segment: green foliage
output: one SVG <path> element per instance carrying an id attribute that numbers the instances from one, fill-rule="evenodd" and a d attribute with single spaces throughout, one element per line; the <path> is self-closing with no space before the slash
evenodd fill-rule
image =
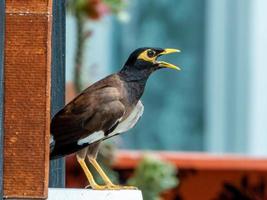
<path id="1" fill-rule="evenodd" d="M 103 4 L 104 2 L 110 9 L 113 13 L 117 13 L 122 10 L 125 9 L 126 5 L 126 4 L 125 0 L 103 0 Z"/>
<path id="2" fill-rule="evenodd" d="M 131 185 L 135 186 L 142 190 L 144 200 L 158 200 L 160 197 L 160 193 L 166 190 L 170 189 L 178 185 L 178 180 L 176 177 L 176 167 L 169 163 L 167 163 L 159 159 L 146 155 L 140 162 L 136 169 L 134 173 L 134 175 L 130 180 L 129 178 L 128 184 Z"/>
<path id="3" fill-rule="evenodd" d="M 67 3 L 67 10 L 74 15 L 77 15 L 79 13 L 84 13 L 85 11 L 85 9 L 87 2 L 86 0 L 68 0 Z"/>
<path id="4" fill-rule="evenodd" d="M 126 4 L 125 0 L 88 0 L 68 0 L 67 2 L 67 6 L 68 10 L 71 13 L 75 15 L 79 14 L 83 14 L 88 15 L 88 13 L 90 17 L 90 12 L 93 12 L 92 7 L 94 7 L 100 4 L 102 4 L 106 6 L 109 9 L 110 13 L 117 13 L 126 8 L 127 2 Z M 89 9 L 90 8 L 92 9 Z"/>

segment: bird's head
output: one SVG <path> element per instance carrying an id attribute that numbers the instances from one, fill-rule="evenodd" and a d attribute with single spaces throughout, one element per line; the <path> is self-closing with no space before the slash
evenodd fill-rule
<path id="1" fill-rule="evenodd" d="M 144 48 L 139 48 L 132 52 L 124 66 L 123 70 L 132 71 L 141 71 L 150 73 L 157 70 L 158 69 L 165 68 L 169 68 L 177 70 L 181 70 L 180 69 L 179 67 L 167 62 L 163 61 L 159 61 L 157 60 L 160 56 L 173 53 L 177 53 L 181 51 L 177 49 L 172 49 L 168 48 L 164 49 L 160 48 L 154 48 L 146 47 Z"/>

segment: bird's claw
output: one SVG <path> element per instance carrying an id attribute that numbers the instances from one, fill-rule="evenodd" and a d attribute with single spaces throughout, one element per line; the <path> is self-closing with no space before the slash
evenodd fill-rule
<path id="1" fill-rule="evenodd" d="M 106 190 L 107 189 L 105 185 L 98 185 L 90 186 L 92 185 L 88 185 L 84 188 L 87 189 L 100 190 Z"/>
<path id="2" fill-rule="evenodd" d="M 137 187 L 131 186 L 127 186 L 117 185 L 111 184 L 113 185 L 106 185 L 107 189 L 112 190 L 137 190 Z"/>
<path id="3" fill-rule="evenodd" d="M 91 188 L 94 190 L 136 190 L 139 188 L 132 186 L 125 186 L 119 185 L 109 184 L 107 185 L 96 185 L 92 186 L 88 185 L 85 187 L 86 189 Z"/>

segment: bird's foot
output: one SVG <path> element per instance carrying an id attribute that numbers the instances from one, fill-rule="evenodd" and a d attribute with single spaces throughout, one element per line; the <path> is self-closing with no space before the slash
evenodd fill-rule
<path id="1" fill-rule="evenodd" d="M 105 185 L 100 185 L 96 184 L 92 186 L 90 185 L 88 185 L 84 188 L 87 189 L 100 190 L 106 190 L 107 189 Z"/>
<path id="2" fill-rule="evenodd" d="M 139 188 L 132 186 L 127 186 L 119 185 L 111 184 L 107 184 L 109 185 L 104 185 L 110 190 L 136 190 Z"/>
<path id="3" fill-rule="evenodd" d="M 89 189 L 87 188 L 92 188 L 94 190 L 136 190 L 139 188 L 132 186 L 125 186 L 112 184 L 108 184 L 106 185 L 95 185 L 93 186 L 89 185 L 85 187 L 85 188 Z"/>

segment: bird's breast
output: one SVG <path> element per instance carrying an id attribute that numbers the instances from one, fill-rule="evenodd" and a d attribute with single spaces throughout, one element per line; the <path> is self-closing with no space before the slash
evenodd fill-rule
<path id="1" fill-rule="evenodd" d="M 134 108 L 137 103 L 140 99 L 143 93 L 145 88 L 145 84 L 138 82 L 126 82 L 125 87 L 125 94 L 127 101 L 129 107 Z"/>
<path id="2" fill-rule="evenodd" d="M 126 119 L 122 120 L 114 130 L 113 132 L 108 135 L 114 135 L 116 134 L 125 132 L 129 130 L 134 127 L 134 126 L 138 121 L 143 114 L 144 108 L 144 107 L 140 99 L 134 108 L 131 112 Z"/>

